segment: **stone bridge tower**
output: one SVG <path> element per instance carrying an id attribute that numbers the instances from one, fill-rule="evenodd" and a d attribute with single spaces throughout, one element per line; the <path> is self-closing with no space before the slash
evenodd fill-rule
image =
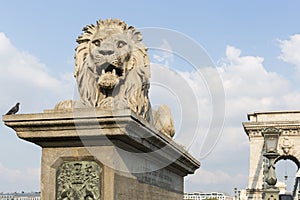
<path id="1" fill-rule="evenodd" d="M 264 161 L 265 159 L 263 155 L 265 151 L 264 143 L 264 139 L 262 135 L 262 130 L 269 128 L 276 128 L 281 130 L 281 134 L 279 138 L 277 149 L 280 156 L 276 159 L 275 163 L 283 159 L 287 159 L 293 161 L 300 169 L 300 111 L 275 111 L 271 112 L 256 112 L 248 115 L 248 122 L 244 122 L 243 125 L 245 131 L 249 138 L 250 144 L 250 155 L 249 178 L 247 192 L 248 199 L 262 200 L 262 192 L 264 183 L 263 179 L 264 167 Z"/>

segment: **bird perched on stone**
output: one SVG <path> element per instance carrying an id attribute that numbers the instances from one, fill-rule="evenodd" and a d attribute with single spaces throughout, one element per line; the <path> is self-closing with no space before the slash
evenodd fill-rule
<path id="1" fill-rule="evenodd" d="M 15 114 L 19 111 L 19 107 L 20 103 L 19 102 L 7 112 L 6 115 L 10 115 Z"/>

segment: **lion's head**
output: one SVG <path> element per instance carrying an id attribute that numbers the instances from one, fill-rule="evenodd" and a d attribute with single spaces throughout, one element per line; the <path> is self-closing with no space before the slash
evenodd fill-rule
<path id="1" fill-rule="evenodd" d="M 148 112 L 150 108 L 148 97 L 149 82 L 150 74 L 149 59 L 147 53 L 147 49 L 142 43 L 142 35 L 133 26 L 128 26 L 123 21 L 110 19 L 106 20 L 101 20 L 97 21 L 97 25 L 89 25 L 83 28 L 83 34 L 78 37 L 77 41 L 78 45 L 76 49 L 75 60 L 75 77 L 77 81 L 81 101 L 84 105 L 89 106 L 107 108 L 114 106 L 127 106 L 134 110 L 137 114 L 147 118 Z"/>

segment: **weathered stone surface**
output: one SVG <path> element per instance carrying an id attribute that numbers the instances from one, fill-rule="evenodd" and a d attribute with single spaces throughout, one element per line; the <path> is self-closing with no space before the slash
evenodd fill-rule
<path id="1" fill-rule="evenodd" d="M 181 192 L 169 190 L 164 189 L 167 187 L 158 186 L 152 183 L 155 181 L 160 182 L 166 181 L 164 177 L 160 177 L 157 175 L 149 175 L 150 173 L 141 175 L 146 177 L 150 180 L 148 181 L 143 180 L 142 182 L 139 178 L 140 174 L 138 177 L 134 177 L 130 178 L 130 177 L 119 174 L 115 174 L 115 199 L 121 200 L 136 199 L 154 200 L 169 199 L 178 199 L 182 200 L 183 196 Z M 172 186 L 176 186 L 182 190 L 183 190 L 182 177 L 175 174 L 172 176 L 170 176 L 173 181 Z M 159 174 L 160 172 L 155 171 L 150 174 L 158 173 Z M 163 174 L 165 173 L 161 172 Z M 167 175 L 162 175 L 165 176 Z"/>
<path id="2" fill-rule="evenodd" d="M 109 200 L 118 199 L 171 199 L 183 199 L 183 178 L 188 174 L 192 174 L 201 164 L 191 156 L 182 147 L 177 144 L 169 137 L 154 129 L 153 125 L 135 114 L 132 110 L 106 111 L 99 109 L 85 109 L 74 110 L 71 112 L 57 112 L 57 110 L 49 110 L 43 113 L 37 114 L 28 114 L 9 116 L 3 116 L 4 123 L 16 130 L 18 137 L 34 143 L 42 147 L 41 196 L 43 200 L 52 200 L 57 198 L 62 194 L 57 178 L 63 166 L 67 163 L 72 165 L 76 163 L 96 163 L 100 168 L 94 167 L 95 173 L 101 177 L 100 191 L 101 199 Z M 87 194 L 82 191 L 81 195 Z"/>
<path id="3" fill-rule="evenodd" d="M 288 158 L 295 162 L 296 166 L 300 167 L 300 150 L 294 147 L 300 146 L 300 111 L 273 111 L 271 112 L 256 112 L 248 115 L 249 122 L 243 122 L 244 129 L 249 138 L 250 144 L 250 164 L 249 169 L 248 192 L 248 199 L 253 199 L 258 200 L 262 199 L 263 177 L 263 167 L 265 164 L 265 159 L 263 158 L 264 148 L 264 139 L 262 135 L 262 130 L 270 127 L 275 128 L 282 130 L 279 140 L 277 150 L 280 155 L 278 159 Z"/>
<path id="4" fill-rule="evenodd" d="M 56 177 L 56 200 L 74 199 L 83 200 L 88 199 L 101 200 L 101 185 L 102 187 L 101 178 L 101 174 L 102 170 L 96 162 L 90 161 L 67 161 L 63 163 L 58 167 Z"/>
<path id="5" fill-rule="evenodd" d="M 150 63 L 146 47 L 142 42 L 142 34 L 133 27 L 128 25 L 124 22 L 117 19 L 109 19 L 107 20 L 98 20 L 96 25 L 89 25 L 83 28 L 83 34 L 78 37 L 75 57 L 76 61 L 75 71 L 74 75 L 77 82 L 80 98 L 80 102 L 76 102 L 68 100 L 58 103 L 55 108 L 58 109 L 66 109 L 74 107 L 97 107 L 105 110 L 129 108 L 139 116 L 150 122 L 158 125 L 156 128 L 167 135 L 172 137 L 175 133 L 172 115 L 169 108 L 165 105 L 157 110 L 153 116 L 148 94 L 150 85 Z"/>

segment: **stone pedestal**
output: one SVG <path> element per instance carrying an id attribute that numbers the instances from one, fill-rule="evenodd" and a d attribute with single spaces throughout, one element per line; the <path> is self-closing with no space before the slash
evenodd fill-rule
<path id="1" fill-rule="evenodd" d="M 107 111 L 91 109 L 79 109 L 66 112 L 60 112 L 49 110 L 39 114 L 27 114 L 2 116 L 6 125 L 14 129 L 19 137 L 42 147 L 41 188 L 41 200 L 66 199 L 99 199 L 103 200 L 154 199 L 178 199 L 183 200 L 184 176 L 192 174 L 201 164 L 170 138 L 158 131 L 147 122 L 137 116 L 129 110 L 115 111 Z"/>
<path id="2" fill-rule="evenodd" d="M 264 198 L 262 199 L 267 200 L 279 200 L 279 190 L 278 188 L 274 188 L 270 187 L 272 188 L 268 188 L 264 190 Z"/>

